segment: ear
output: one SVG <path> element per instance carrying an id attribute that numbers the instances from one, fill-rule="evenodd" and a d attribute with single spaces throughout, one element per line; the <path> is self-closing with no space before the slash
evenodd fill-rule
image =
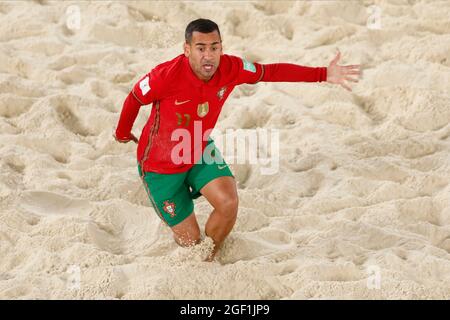
<path id="1" fill-rule="evenodd" d="M 189 57 L 190 53 L 190 45 L 185 42 L 184 42 L 183 46 L 184 54 L 187 57 Z"/>

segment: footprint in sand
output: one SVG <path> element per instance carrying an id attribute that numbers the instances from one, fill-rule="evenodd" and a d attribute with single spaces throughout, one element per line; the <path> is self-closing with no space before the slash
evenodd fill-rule
<path id="1" fill-rule="evenodd" d="M 22 196 L 19 202 L 21 207 L 26 210 L 37 215 L 43 216 L 62 215 L 80 216 L 87 217 L 92 209 L 91 206 L 87 200 L 71 198 L 66 196 L 55 193 L 43 191 L 27 191 Z"/>
<path id="2" fill-rule="evenodd" d="M 23 97 L 17 96 L 14 94 L 7 93 L 5 94 L 0 94 L 0 116 L 7 118 L 14 118 L 19 116 L 24 113 L 28 112 L 35 100 L 35 98 Z"/>
<path id="3" fill-rule="evenodd" d="M 90 135 L 89 131 L 81 121 L 77 115 L 73 112 L 71 107 L 67 104 L 68 103 L 60 98 L 55 108 L 58 118 L 67 130 L 85 137 Z"/>
<path id="4" fill-rule="evenodd" d="M 94 209 L 90 216 L 90 221 L 87 228 L 91 243 L 100 249 L 115 254 L 135 254 L 140 255 L 145 252 L 152 251 L 154 244 L 158 245 L 157 241 L 160 235 L 159 229 L 160 223 L 159 219 L 155 216 L 150 215 L 147 208 L 138 207 L 126 201 L 114 199 L 96 204 Z"/>
<path id="5" fill-rule="evenodd" d="M 289 250 L 295 248 L 295 244 L 288 233 L 281 230 L 271 228 L 267 228 L 256 232 L 235 234 L 230 236 L 224 243 L 219 256 L 220 262 L 224 264 L 233 263 L 242 260 L 251 260 L 260 257 Z"/>
<path id="6" fill-rule="evenodd" d="M 344 281 L 342 282 L 351 281 L 355 281 L 364 280 L 367 275 L 361 268 L 350 263 L 346 263 L 342 264 L 332 263 L 334 264 L 313 264 L 303 268 L 300 272 L 302 275 L 308 279 L 318 281 Z"/>

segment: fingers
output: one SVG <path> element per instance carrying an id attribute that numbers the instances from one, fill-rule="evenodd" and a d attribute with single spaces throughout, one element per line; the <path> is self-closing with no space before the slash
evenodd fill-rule
<path id="1" fill-rule="evenodd" d="M 352 91 L 351 87 L 346 83 L 346 81 L 356 83 L 360 81 L 358 80 L 361 75 L 361 65 L 347 65 L 345 66 L 337 66 L 337 68 L 339 72 L 339 76 L 336 82 L 333 83 L 338 83 L 344 88 L 349 91 Z M 337 64 L 341 56 L 339 49 L 338 50 L 336 57 L 332 60 L 331 64 Z"/>
<path id="2" fill-rule="evenodd" d="M 347 81 L 356 83 L 360 80 L 350 77 L 346 77 L 348 76 L 344 77 L 342 81 L 341 80 L 340 85 L 346 89 L 346 90 L 351 91 L 353 90 L 344 82 Z"/>
<path id="3" fill-rule="evenodd" d="M 339 84 L 346 89 L 346 90 L 351 91 L 353 90 L 347 85 L 343 82 Z"/>
<path id="4" fill-rule="evenodd" d="M 361 73 L 361 69 L 360 66 L 356 65 L 352 65 L 348 66 L 344 66 L 342 67 L 344 72 L 347 74 L 359 74 Z"/>
<path id="5" fill-rule="evenodd" d="M 351 92 L 353 90 L 344 82 L 347 81 L 356 83 L 360 80 L 354 78 L 348 77 L 344 77 L 344 81 L 343 79 L 340 83 L 340 85 L 343 87 L 347 90 Z"/>
<path id="6" fill-rule="evenodd" d="M 352 65 L 348 66 L 342 66 L 342 70 L 344 75 L 360 75 L 361 73 L 360 66 L 356 65 Z"/>
<path id="7" fill-rule="evenodd" d="M 337 63 L 340 59 L 341 55 L 341 52 L 339 50 L 338 48 L 337 53 L 335 57 L 332 61 L 331 64 L 337 64 Z"/>
<path id="8" fill-rule="evenodd" d="M 359 80 L 354 78 L 348 77 L 343 78 L 347 81 L 356 82 L 360 81 Z"/>
<path id="9" fill-rule="evenodd" d="M 131 135 L 132 140 L 136 143 L 138 143 L 138 139 L 132 134 Z"/>

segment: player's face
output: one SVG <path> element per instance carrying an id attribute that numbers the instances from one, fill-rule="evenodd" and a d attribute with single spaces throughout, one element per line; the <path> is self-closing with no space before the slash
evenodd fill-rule
<path id="1" fill-rule="evenodd" d="M 184 55 L 189 58 L 190 65 L 197 77 L 204 81 L 208 81 L 213 76 L 219 65 L 220 57 L 222 54 L 222 49 L 221 40 L 218 32 L 216 31 L 209 33 L 204 33 L 193 31 L 191 43 L 184 43 Z"/>

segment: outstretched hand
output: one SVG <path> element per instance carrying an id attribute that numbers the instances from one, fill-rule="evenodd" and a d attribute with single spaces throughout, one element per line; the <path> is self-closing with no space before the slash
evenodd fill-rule
<path id="1" fill-rule="evenodd" d="M 340 59 L 341 55 L 339 49 L 336 57 L 332 60 L 327 68 L 327 82 L 340 85 L 346 89 L 352 91 L 350 87 L 346 83 L 346 81 L 354 82 L 358 82 L 358 79 L 361 74 L 360 65 L 355 65 L 341 66 L 337 64 Z"/>

